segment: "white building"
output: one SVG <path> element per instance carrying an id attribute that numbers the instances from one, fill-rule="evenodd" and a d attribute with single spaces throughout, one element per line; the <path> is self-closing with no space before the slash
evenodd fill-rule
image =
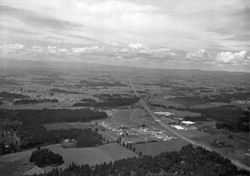
<path id="1" fill-rule="evenodd" d="M 164 116 L 169 117 L 175 115 L 173 113 L 167 112 L 154 112 L 154 114 L 160 116 Z"/>
<path id="2" fill-rule="evenodd" d="M 184 130 L 184 127 L 183 127 L 179 125 L 171 125 L 171 127 L 176 128 L 178 130 Z"/>
<path id="3" fill-rule="evenodd" d="M 194 125 L 195 123 L 196 122 L 188 121 L 182 121 L 181 124 L 186 125 Z"/>

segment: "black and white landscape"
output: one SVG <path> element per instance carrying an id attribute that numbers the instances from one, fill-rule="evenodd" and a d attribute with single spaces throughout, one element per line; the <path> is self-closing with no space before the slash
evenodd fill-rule
<path id="1" fill-rule="evenodd" d="M 250 90 L 250 2 L 246 0 L 178 0 L 55 0 L 51 1 L 45 0 L 34 1 L 28 0 L 9 0 L 1 2 L 0 9 L 0 176 L 152 176 L 248 176 L 250 171 L 250 140 L 249 136 Z"/>

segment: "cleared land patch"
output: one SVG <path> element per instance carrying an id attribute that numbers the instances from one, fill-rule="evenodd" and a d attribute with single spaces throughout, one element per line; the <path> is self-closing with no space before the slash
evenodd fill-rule
<path id="1" fill-rule="evenodd" d="M 80 165 L 88 163 L 90 165 L 101 164 L 101 163 L 113 161 L 125 158 L 133 157 L 137 157 L 138 155 L 130 150 L 127 149 L 115 143 L 109 143 L 111 144 L 102 145 L 97 147 L 77 148 L 63 148 L 60 144 L 50 145 L 45 147 L 56 153 L 62 155 L 63 158 L 65 162 L 64 164 L 59 167 L 66 168 L 69 164 L 73 162 Z M 0 157 L 0 164 L 3 162 L 14 162 L 18 161 L 27 162 L 26 166 L 31 165 L 28 161 L 32 151 L 35 151 L 33 150 L 28 150 L 22 152 L 14 153 L 6 155 Z M 51 170 L 51 166 L 44 169 L 47 171 Z"/>
<path id="2" fill-rule="evenodd" d="M 182 140 L 178 139 L 177 140 L 173 140 L 165 142 L 160 142 L 148 143 L 138 144 L 132 145 L 136 148 L 136 152 L 142 152 L 142 154 L 146 155 L 150 155 L 155 156 L 163 152 L 179 151 L 182 147 L 188 144 L 188 143 Z"/>

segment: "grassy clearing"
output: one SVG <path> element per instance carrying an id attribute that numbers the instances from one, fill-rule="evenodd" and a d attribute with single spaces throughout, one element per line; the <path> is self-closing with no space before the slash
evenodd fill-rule
<path id="1" fill-rule="evenodd" d="M 135 118 L 142 117 L 144 115 L 144 111 L 143 110 L 135 109 L 117 109 L 113 111 L 112 120 L 113 120 L 118 123 L 126 125 L 133 125 L 138 124 L 138 120 Z"/>
<path id="2" fill-rule="evenodd" d="M 152 118 L 146 114 L 144 110 L 142 109 L 136 108 L 138 109 L 117 109 L 113 111 L 113 114 L 111 118 L 112 122 L 120 125 L 123 125 L 131 127 L 140 126 L 143 124 L 144 124 L 149 127 L 154 127 L 160 129 L 162 127 L 155 122 L 154 122 Z"/>
<path id="3" fill-rule="evenodd" d="M 30 170 L 33 166 L 26 164 L 25 163 L 21 161 L 9 162 L 4 161 L 0 161 L 0 175 L 3 176 L 20 176 L 20 173 L 24 173 L 26 170 Z"/>
<path id="4" fill-rule="evenodd" d="M 135 157 L 139 156 L 135 153 L 115 143 L 109 143 L 111 144 L 102 145 L 97 147 L 81 148 L 63 148 L 60 144 L 50 145 L 45 147 L 48 148 L 54 152 L 59 154 L 62 155 L 65 162 L 64 164 L 59 167 L 66 168 L 69 164 L 73 162 L 80 165 L 82 164 L 86 164 L 87 163 L 91 165 L 100 164 L 106 162 L 108 162 L 131 157 Z M 14 153 L 3 156 L 0 157 L 0 169 L 6 173 L 13 173 L 22 171 L 25 172 L 32 168 L 32 164 L 30 163 L 29 162 L 29 158 L 33 150 L 28 150 L 22 152 Z M 16 162 L 20 162 L 25 163 L 20 169 L 20 167 L 16 168 L 14 167 Z M 46 171 L 48 171 L 52 169 L 51 167 L 48 167 L 43 169 Z M 11 168 L 11 172 L 10 170 L 5 168 L 6 163 L 8 163 L 8 168 Z"/>
<path id="5" fill-rule="evenodd" d="M 100 134 L 105 138 L 109 140 L 111 142 L 116 142 L 116 140 L 117 140 L 119 136 L 114 133 L 113 132 L 109 130 L 104 130 L 106 131 L 99 131 L 99 135 Z"/>
<path id="6" fill-rule="evenodd" d="M 229 135 L 219 134 L 215 134 L 204 137 L 201 137 L 195 138 L 195 140 L 201 143 L 203 143 L 207 145 L 211 145 L 211 144 L 214 140 L 218 140 L 228 145 L 228 147 L 216 148 L 214 149 L 222 153 L 227 156 L 229 156 L 234 159 L 238 160 L 244 164 L 250 166 L 250 157 L 246 155 L 248 152 L 249 146 L 249 142 L 243 141 L 245 140 L 235 139 L 236 138 L 232 139 L 227 136 Z"/>
<path id="7" fill-rule="evenodd" d="M 179 117 L 183 117 L 187 116 L 192 117 L 197 117 L 201 115 L 202 114 L 188 111 L 182 111 L 174 110 L 170 109 L 172 110 L 167 110 L 172 113 L 176 116 Z"/>
<path id="8" fill-rule="evenodd" d="M 54 152 L 59 154 L 62 155 L 65 162 L 62 166 L 62 167 L 66 167 L 67 166 L 71 163 L 73 162 L 80 165 L 83 164 L 87 163 L 91 165 L 99 164 L 104 162 L 108 162 L 124 158 L 132 157 L 137 156 L 135 153 L 115 143 L 111 143 L 111 144 L 102 145 L 97 147 L 81 148 L 62 148 L 60 144 L 54 145 L 49 146 L 48 148 Z"/>
<path id="9" fill-rule="evenodd" d="M 180 131 L 178 132 L 188 137 L 189 138 L 201 138 L 209 136 L 209 134 L 205 132 L 198 130 L 189 130 L 185 131 Z"/>
<path id="10" fill-rule="evenodd" d="M 158 142 L 152 143 L 138 144 L 132 145 L 136 148 L 136 152 L 142 152 L 142 154 L 146 155 L 150 155 L 155 156 L 163 152 L 167 152 L 176 151 L 180 150 L 183 146 L 187 145 L 188 143 L 182 140 L 178 139 L 176 140 L 175 140 L 164 142 Z"/>
<path id="11" fill-rule="evenodd" d="M 192 106 L 192 108 L 197 109 L 205 109 L 209 108 L 218 107 L 222 106 L 229 105 L 229 103 L 224 103 L 216 102 L 212 102 L 214 103 L 209 103 L 196 105 Z"/>

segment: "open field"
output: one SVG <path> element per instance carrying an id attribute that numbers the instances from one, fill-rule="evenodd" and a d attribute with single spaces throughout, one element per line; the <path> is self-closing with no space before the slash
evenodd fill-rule
<path id="1" fill-rule="evenodd" d="M 91 165 L 99 164 L 104 162 L 108 162 L 124 158 L 133 157 L 138 155 L 135 153 L 115 143 L 111 143 L 111 144 L 102 145 L 97 147 L 85 148 L 62 148 L 61 145 L 54 145 L 47 147 L 56 153 L 62 155 L 65 161 L 64 166 L 63 164 L 63 168 L 72 162 L 74 162 L 78 164 L 83 164 L 87 163 Z"/>
<path id="2" fill-rule="evenodd" d="M 110 130 L 106 130 L 104 131 L 99 131 L 99 135 L 100 134 L 105 138 L 109 140 L 111 142 L 116 142 L 116 140 L 117 140 L 119 136 L 114 133 Z"/>
<path id="3" fill-rule="evenodd" d="M 167 152 L 176 151 L 180 150 L 183 146 L 187 145 L 188 143 L 180 139 L 176 139 L 178 140 L 173 140 L 165 142 L 156 142 L 150 143 L 138 144 L 132 145 L 136 148 L 136 152 L 142 152 L 142 154 L 146 155 L 150 155 L 155 156 L 163 152 Z"/>
<path id="4" fill-rule="evenodd" d="M 205 109 L 210 108 L 217 107 L 225 105 L 229 105 L 229 103 L 213 102 L 215 103 L 209 103 L 196 105 L 192 106 L 192 108 L 197 109 Z"/>
<path id="5" fill-rule="evenodd" d="M 135 108 L 131 109 L 114 109 L 112 112 L 111 122 L 117 125 L 117 126 L 121 126 L 136 127 L 140 126 L 143 124 L 147 126 L 147 127 L 156 128 L 160 130 L 163 130 L 163 128 L 151 119 L 146 113 L 143 109 L 138 108 Z"/>
<path id="6" fill-rule="evenodd" d="M 219 73 L 194 71 L 186 72 L 188 71 L 137 70 L 118 69 L 112 70 L 109 68 L 105 70 L 100 69 L 94 70 L 88 68 L 76 70 L 55 70 L 54 68 L 50 70 L 46 67 L 28 72 L 23 71 L 11 74 L 4 73 L 0 79 L 2 84 L 0 90 L 27 96 L 33 99 L 56 99 L 59 101 L 55 103 L 48 102 L 44 103 L 14 105 L 15 97 L 10 102 L 0 97 L 0 109 L 60 109 L 78 109 L 72 106 L 76 103 L 94 99 L 99 102 L 106 93 L 110 96 L 134 95 L 127 78 L 132 78 L 140 98 L 149 106 L 150 111 L 167 111 L 172 113 L 177 117 L 200 117 L 201 113 L 190 112 L 191 108 L 200 109 L 204 109 L 234 104 L 229 101 L 228 103 L 204 101 L 199 97 L 211 97 L 225 93 L 233 94 L 245 92 L 248 92 L 250 86 L 249 75 L 243 75 L 236 73 Z M 101 135 L 113 143 L 91 148 L 62 148 L 59 144 L 47 146 L 53 151 L 62 155 L 65 160 L 65 164 L 60 167 L 65 167 L 72 162 L 79 164 L 87 163 L 91 165 L 99 163 L 112 161 L 123 158 L 136 156 L 138 155 L 115 143 L 120 136 L 123 142 L 134 142 L 151 141 L 151 137 L 158 142 L 162 140 L 157 138 L 158 132 L 171 137 L 176 137 L 174 129 L 167 130 L 157 123 L 157 120 L 167 125 L 170 121 L 164 117 L 155 120 L 151 118 L 149 113 L 143 109 L 140 103 L 135 104 L 126 106 L 98 107 L 94 105 L 88 108 L 111 112 L 108 118 L 97 120 L 89 119 L 93 122 L 73 122 L 67 123 L 62 120 L 58 120 L 59 123 L 49 122 L 44 122 L 40 124 L 45 126 L 47 130 L 64 129 L 70 129 L 74 128 L 81 129 L 93 127 L 98 128 Z M 250 163 L 249 154 L 249 134 L 245 132 L 230 131 L 227 129 L 220 130 L 215 128 L 216 120 L 210 121 L 196 122 L 195 126 L 200 130 L 183 131 L 177 130 L 175 131 L 189 139 L 196 141 L 201 144 L 205 144 L 214 150 L 238 160 L 245 164 Z M 141 152 L 147 155 L 156 155 L 162 152 L 173 151 L 178 150 L 188 143 L 178 138 L 178 139 L 162 142 L 134 144 L 137 153 Z M 27 170 L 34 166 L 30 164 L 28 160 L 32 150 L 31 150 L 0 156 L 0 164 L 7 161 L 10 165 L 5 167 L 11 169 L 16 168 L 22 170 Z M 228 147 L 214 149 L 210 144 L 215 140 L 219 140 L 228 144 Z M 103 122 L 112 124 L 112 128 L 108 128 L 102 129 L 101 125 L 96 125 L 95 122 Z M 184 101 L 170 101 L 176 97 L 184 97 Z M 185 105 L 190 107 L 190 111 L 186 111 L 174 110 L 179 108 L 186 109 Z M 238 98 L 232 98 L 237 106 L 244 106 L 237 104 Z M 143 128 L 153 133 L 147 134 L 143 133 Z M 194 97 L 195 95 L 196 99 L 187 99 L 191 101 L 185 101 L 186 97 Z M 127 133 L 119 134 L 120 130 Z M 239 118 L 237 115 L 231 119 Z M 244 97 L 249 101 L 250 97 Z M 80 113 L 81 117 L 86 113 Z M 34 130 L 28 133 L 33 134 Z M 52 115 L 53 120 L 56 115 Z M 73 117 L 66 115 L 70 119 Z"/>
<path id="7" fill-rule="evenodd" d="M 48 148 L 54 152 L 59 154 L 63 156 L 64 161 L 64 165 L 58 166 L 64 168 L 66 167 L 71 163 L 73 162 L 80 165 L 83 164 L 87 163 L 91 165 L 100 164 L 106 162 L 114 161 L 117 160 L 130 157 L 135 157 L 139 156 L 135 153 L 115 143 L 112 143 L 108 144 L 95 147 L 85 148 L 63 148 L 60 144 L 50 145 L 45 147 Z M 3 156 L 0 157 L 0 164 L 4 162 L 12 163 L 13 165 L 13 162 L 22 161 L 26 167 L 30 169 L 32 165 L 33 164 L 29 163 L 29 158 L 33 150 L 29 150 L 21 152 L 20 152 L 7 155 Z M 44 168 L 44 170 L 51 170 L 51 167 L 46 167 L 48 168 Z"/>
<path id="8" fill-rule="evenodd" d="M 216 150 L 220 152 L 226 156 L 229 156 L 240 161 L 245 164 L 249 166 L 250 166 L 250 156 L 248 155 L 247 155 L 250 144 L 249 142 L 235 138 L 229 138 L 228 135 L 226 135 L 221 133 L 217 133 L 215 134 L 211 134 L 205 137 L 202 137 L 192 138 L 196 141 L 209 145 Z M 218 148 L 211 146 L 211 143 L 216 140 L 223 142 L 229 146 Z"/>
<path id="9" fill-rule="evenodd" d="M 158 97 L 149 99 L 149 104 L 154 107 L 156 107 L 160 105 L 162 105 L 166 107 L 172 106 L 175 107 L 180 107 L 178 108 L 184 107 L 183 105 L 169 101 L 166 99 L 165 100 L 166 95 L 165 97 Z"/>
<path id="10" fill-rule="evenodd" d="M 33 168 L 34 166 L 30 164 L 28 164 L 22 161 L 16 161 L 12 162 L 6 161 L 0 161 L 0 176 L 20 176 L 20 173 L 23 173 Z"/>
<path id="11" fill-rule="evenodd" d="M 154 112 L 162 111 L 163 112 L 169 112 L 173 114 L 175 115 L 173 116 L 180 118 L 178 117 L 182 118 L 187 117 L 185 116 L 192 117 L 197 117 L 201 115 L 200 113 L 193 112 L 187 111 L 183 111 L 171 109 L 155 108 L 151 110 L 155 111 Z"/>
<path id="12" fill-rule="evenodd" d="M 197 137 L 202 138 L 204 138 L 210 135 L 211 134 L 198 130 L 189 130 L 185 131 L 180 131 L 178 132 L 184 135 L 184 136 L 188 136 L 187 137 L 192 139 L 193 138 L 199 138 Z"/>
<path id="13" fill-rule="evenodd" d="M 94 165 L 94 164 L 113 161 L 115 160 L 124 158 L 138 156 L 135 153 L 115 143 L 112 143 L 108 144 L 95 147 L 83 148 L 63 148 L 60 144 L 50 145 L 45 147 L 48 148 L 56 153 L 62 155 L 65 161 L 64 165 L 68 165 L 72 162 L 79 164 L 89 163 L 90 165 Z M 8 162 L 21 161 L 28 162 L 30 156 L 33 150 L 26 150 L 28 151 L 17 152 L 19 153 L 14 153 L 6 155 L 0 157 L 0 162 L 3 161 L 10 161 Z"/>

